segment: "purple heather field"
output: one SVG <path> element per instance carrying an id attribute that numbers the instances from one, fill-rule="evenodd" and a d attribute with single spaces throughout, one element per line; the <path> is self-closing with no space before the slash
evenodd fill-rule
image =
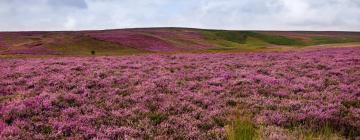
<path id="1" fill-rule="evenodd" d="M 324 126 L 329 126 L 345 137 L 355 139 L 359 136 L 360 130 L 360 46 L 351 48 L 334 48 L 281 52 L 220 53 L 206 54 L 153 54 L 129 56 L 68 57 L 50 58 L 34 58 L 0 59 L 0 139 L 156 139 L 226 139 L 226 126 L 230 123 L 235 110 L 240 109 L 251 116 L 251 121 L 257 127 L 263 126 L 269 128 L 267 135 L 269 139 L 287 139 L 271 128 L 289 129 L 298 127 L 315 130 Z"/>

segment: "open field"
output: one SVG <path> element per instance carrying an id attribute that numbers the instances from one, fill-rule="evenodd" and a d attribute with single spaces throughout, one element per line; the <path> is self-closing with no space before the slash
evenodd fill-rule
<path id="1" fill-rule="evenodd" d="M 131 56 L 36 58 L 10 59 L 0 59 L 0 132 L 0 139 L 61 139 L 65 138 L 82 139 L 127 139 L 131 138 L 140 139 L 234 139 L 239 138 L 254 139 L 354 139 L 360 135 L 360 47 L 347 47 L 281 52 L 219 53 L 189 54 L 154 54 Z"/>

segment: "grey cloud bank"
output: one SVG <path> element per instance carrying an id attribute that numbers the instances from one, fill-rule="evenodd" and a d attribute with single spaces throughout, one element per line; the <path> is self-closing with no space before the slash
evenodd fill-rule
<path id="1" fill-rule="evenodd" d="M 245 30 L 337 30 L 360 31 L 360 1 L 356 0 L 221 0 L 183 0 L 179 1 L 167 0 L 62 0 L 0 0 L 0 30 L 5 31 L 38 30 L 81 30 L 104 29 L 121 28 L 144 27 L 184 27 Z"/>

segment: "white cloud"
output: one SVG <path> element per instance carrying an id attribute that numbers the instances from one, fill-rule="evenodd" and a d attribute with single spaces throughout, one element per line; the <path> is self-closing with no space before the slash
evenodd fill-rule
<path id="1" fill-rule="evenodd" d="M 76 20 L 74 18 L 70 17 L 68 17 L 67 20 L 64 25 L 65 29 L 70 30 L 74 30 L 76 26 Z"/>
<path id="2" fill-rule="evenodd" d="M 164 27 L 172 26 L 204 28 L 233 29 L 241 29 L 250 30 L 255 29 L 278 30 L 355 30 L 360 31 L 360 2 L 356 0 L 250 0 L 183 0 L 179 1 L 167 0 L 62 0 L 0 0 L 0 30 L 73 30 L 96 29 L 124 28 L 131 27 Z"/>

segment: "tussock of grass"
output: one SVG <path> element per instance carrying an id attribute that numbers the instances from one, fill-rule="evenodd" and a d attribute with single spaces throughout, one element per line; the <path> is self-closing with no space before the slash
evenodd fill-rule
<path id="1" fill-rule="evenodd" d="M 248 118 L 244 117 L 237 117 L 237 119 L 231 122 L 230 125 L 226 126 L 227 138 L 229 140 L 252 140 L 257 139 L 258 134 L 257 133 L 257 129 L 256 129 L 254 124 Z"/>

